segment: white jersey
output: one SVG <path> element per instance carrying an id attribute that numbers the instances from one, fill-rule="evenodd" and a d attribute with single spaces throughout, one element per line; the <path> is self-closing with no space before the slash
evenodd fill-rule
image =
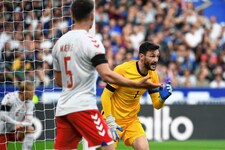
<path id="1" fill-rule="evenodd" d="M 14 120 L 18 122 L 20 122 L 24 120 L 25 118 L 25 116 L 33 116 L 34 104 L 32 100 L 25 101 L 21 101 L 19 98 L 19 94 L 18 91 L 14 91 L 16 92 L 13 92 L 6 94 L 1 103 L 1 107 L 8 107 L 9 109 L 10 110 L 6 111 L 8 116 Z M 9 132 L 15 130 L 15 125 L 11 123 L 6 123 L 5 121 L 1 120 L 0 121 L 0 133 L 4 133 Z"/>
<path id="2" fill-rule="evenodd" d="M 102 43 L 98 40 L 91 36 L 87 31 L 83 30 L 72 30 L 63 35 L 57 42 L 53 49 L 53 62 L 54 70 L 61 71 L 62 83 L 62 93 L 59 99 L 57 106 L 56 112 L 56 116 L 60 116 L 75 112 L 81 111 L 85 110 L 98 109 L 96 103 L 96 86 L 97 72 L 95 68 L 92 64 L 91 59 L 98 54 L 105 54 L 105 50 Z"/>

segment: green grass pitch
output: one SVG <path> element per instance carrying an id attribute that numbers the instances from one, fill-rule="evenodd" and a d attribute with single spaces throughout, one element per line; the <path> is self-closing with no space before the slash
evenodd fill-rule
<path id="1" fill-rule="evenodd" d="M 161 142 L 151 141 L 149 142 L 150 148 L 152 150 L 225 150 L 225 140 L 196 140 L 180 141 L 170 140 L 172 141 L 167 141 Z M 45 142 L 37 141 L 39 142 L 34 143 L 33 148 L 32 150 L 48 150 L 53 149 L 53 141 L 49 141 Z M 22 146 L 21 143 L 17 142 L 18 143 L 9 143 L 8 148 L 8 150 L 22 150 L 21 147 Z M 133 150 L 133 148 L 132 147 L 128 147 L 123 144 L 123 142 L 120 142 L 118 146 L 117 150 Z M 78 150 L 82 150 L 82 147 L 80 143 L 78 149 Z"/>

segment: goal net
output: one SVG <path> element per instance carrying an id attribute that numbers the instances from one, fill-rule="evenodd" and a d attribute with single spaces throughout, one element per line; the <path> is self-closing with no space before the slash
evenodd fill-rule
<path id="1" fill-rule="evenodd" d="M 26 0 L 1 0 L 0 3 L 0 103 L 5 94 L 18 90 L 19 83 L 24 80 L 30 80 L 35 82 L 36 88 L 35 95 L 33 98 L 35 105 L 35 118 L 33 122 L 36 130 L 35 135 L 36 139 L 32 149 L 53 149 L 55 134 L 55 109 L 56 103 L 61 91 L 61 89 L 54 84 L 54 80 L 51 51 L 54 44 L 62 35 L 71 29 L 72 21 L 70 15 L 70 7 L 72 0 L 32 0 L 34 1 Z M 12 149 L 21 149 L 20 143 L 11 142 L 8 146 Z M 92 33 L 95 33 L 92 28 Z"/>

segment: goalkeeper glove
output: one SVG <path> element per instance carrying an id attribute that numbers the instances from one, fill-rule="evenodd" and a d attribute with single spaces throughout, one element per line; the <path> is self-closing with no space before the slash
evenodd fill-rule
<path id="1" fill-rule="evenodd" d="M 165 87 L 160 87 L 159 90 L 160 95 L 161 99 L 162 103 L 163 102 L 172 94 L 172 90 L 171 81 L 168 81 L 168 82 Z"/>
<path id="2" fill-rule="evenodd" d="M 112 136 L 113 140 L 116 141 L 119 139 L 119 135 L 118 134 L 117 129 L 122 132 L 124 130 L 115 122 L 115 118 L 111 115 L 106 117 L 106 121 L 110 129 Z"/>

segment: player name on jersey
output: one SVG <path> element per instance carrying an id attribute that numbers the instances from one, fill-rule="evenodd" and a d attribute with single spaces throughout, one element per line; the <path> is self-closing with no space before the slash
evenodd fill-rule
<path id="1" fill-rule="evenodd" d="M 60 52 L 65 52 L 72 51 L 74 46 L 73 44 L 64 44 L 66 45 L 62 45 L 60 48 Z"/>

